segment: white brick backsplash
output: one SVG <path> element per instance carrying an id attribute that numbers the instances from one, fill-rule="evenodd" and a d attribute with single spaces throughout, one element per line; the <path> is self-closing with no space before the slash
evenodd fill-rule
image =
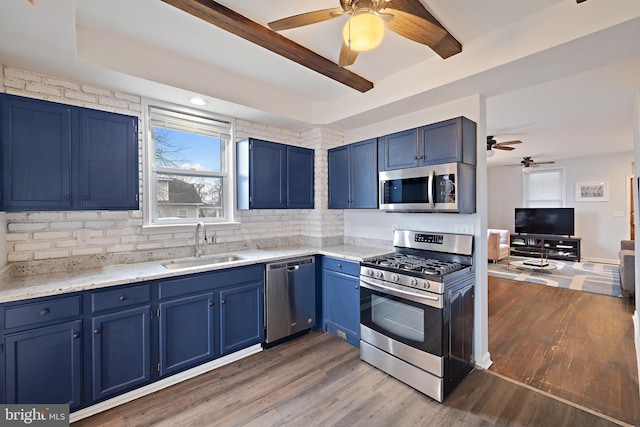
<path id="1" fill-rule="evenodd" d="M 33 235 L 33 239 L 36 240 L 50 239 L 51 240 L 62 239 L 71 237 L 71 233 L 69 232 L 34 232 Z"/>
<path id="2" fill-rule="evenodd" d="M 127 245 L 115 245 L 107 247 L 106 250 L 108 253 L 125 252 L 133 252 L 135 249 L 135 245 L 131 244 Z"/>
<path id="3" fill-rule="evenodd" d="M 25 253 L 9 252 L 7 256 L 8 258 L 8 262 L 22 262 L 27 261 L 31 258 L 29 253 Z"/>
<path id="4" fill-rule="evenodd" d="M 78 83 L 70 81 L 45 76 L 42 80 L 45 84 L 52 86 L 59 86 L 68 89 L 76 91 L 80 91 L 81 87 Z"/>
<path id="5" fill-rule="evenodd" d="M 47 224 L 45 223 L 8 223 L 8 232 L 19 232 L 34 231 L 47 230 Z"/>
<path id="6" fill-rule="evenodd" d="M 18 252 L 27 252 L 25 251 L 34 252 L 49 249 L 51 248 L 51 244 L 47 242 L 40 243 L 16 243 L 14 246 L 14 250 Z"/>
<path id="7" fill-rule="evenodd" d="M 90 255 L 97 254 L 101 254 L 105 252 L 104 248 L 98 247 L 83 247 L 81 248 L 72 249 L 71 251 L 71 255 L 73 256 Z"/>
<path id="8" fill-rule="evenodd" d="M 76 212 L 72 211 L 66 213 L 66 220 L 68 221 L 79 220 L 90 220 L 97 219 L 100 217 L 99 216 L 98 212 L 80 211 Z"/>
<path id="9" fill-rule="evenodd" d="M 130 260 L 157 259 L 156 254 L 189 256 L 195 243 L 194 231 L 171 233 L 142 234 L 144 200 L 141 196 L 141 209 L 134 211 L 84 211 L 7 213 L 7 238 L 8 258 L 9 262 L 26 262 L 49 259 L 62 264 L 81 256 L 119 254 L 104 259 Z M 267 124 L 235 119 L 236 140 L 252 137 L 315 149 L 315 210 L 273 210 L 239 211 L 237 216 L 241 224 L 240 228 L 231 230 L 206 230 L 209 237 L 215 236 L 216 244 L 202 242 L 206 253 L 283 245 L 294 245 L 303 242 L 335 242 L 334 236 L 342 236 L 343 211 L 327 210 L 327 149 L 345 144 L 342 131 L 325 128 L 315 128 L 301 133 Z M 124 93 L 101 87 L 0 65 L 0 90 L 24 96 L 132 115 L 141 117 L 142 101 L 140 95 Z M 139 167 L 143 171 L 142 156 L 144 123 L 140 122 Z M 76 233 L 80 230 L 86 230 L 88 240 L 81 242 Z M 142 180 L 138 190 L 142 196 Z"/>
<path id="10" fill-rule="evenodd" d="M 49 226 L 51 230 L 62 230 L 67 229 L 74 230 L 79 229 L 83 227 L 83 222 L 81 221 L 66 221 L 64 222 L 51 222 Z"/>
<path id="11" fill-rule="evenodd" d="M 39 93 L 45 95 L 53 96 L 56 97 L 60 97 L 62 93 L 62 89 L 37 83 L 30 83 L 25 86 L 25 90 L 29 92 Z"/>

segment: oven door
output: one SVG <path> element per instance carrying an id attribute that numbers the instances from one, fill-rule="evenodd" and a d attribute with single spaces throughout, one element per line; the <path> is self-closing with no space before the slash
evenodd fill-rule
<path id="1" fill-rule="evenodd" d="M 443 296 L 441 295 L 419 290 L 408 290 L 394 284 L 367 277 L 360 277 L 360 324 L 384 336 L 408 346 L 436 356 L 443 356 Z"/>

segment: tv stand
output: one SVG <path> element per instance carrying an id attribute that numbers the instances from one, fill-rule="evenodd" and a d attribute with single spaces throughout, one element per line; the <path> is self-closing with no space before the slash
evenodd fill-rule
<path id="1" fill-rule="evenodd" d="M 553 259 L 573 261 L 578 262 L 581 258 L 580 250 L 581 238 L 564 236 L 539 234 L 511 234 L 510 239 L 511 254 L 515 255 L 522 254 L 522 249 L 526 250 L 536 248 L 545 250 L 548 259 Z"/>

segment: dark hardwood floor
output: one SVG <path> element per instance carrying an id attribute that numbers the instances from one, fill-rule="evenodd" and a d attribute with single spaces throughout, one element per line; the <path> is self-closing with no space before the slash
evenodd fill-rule
<path id="1" fill-rule="evenodd" d="M 640 402 L 632 315 L 634 311 L 634 305 L 632 300 L 503 279 L 489 277 L 489 349 L 493 363 L 489 370 L 635 426 L 640 425 Z"/>
<path id="2" fill-rule="evenodd" d="M 73 424 L 74 427 L 103 426 L 295 426 L 483 426 L 616 426 L 612 422 L 485 371 L 473 371 L 444 403 L 440 404 L 360 360 L 358 350 L 346 343 L 322 332 L 315 332 L 233 363 L 166 389 Z"/>

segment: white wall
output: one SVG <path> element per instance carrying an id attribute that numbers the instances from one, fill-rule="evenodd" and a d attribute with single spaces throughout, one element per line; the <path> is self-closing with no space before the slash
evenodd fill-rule
<path id="1" fill-rule="evenodd" d="M 581 254 L 584 260 L 612 263 L 617 263 L 620 240 L 628 238 L 629 210 L 627 206 L 627 177 L 633 173 L 632 165 L 633 153 L 629 152 L 556 161 L 551 167 L 564 168 L 566 181 L 566 207 L 573 207 L 575 211 L 575 236 L 582 238 Z M 488 228 L 496 228 L 514 230 L 514 208 L 522 206 L 522 171 L 520 167 L 503 166 L 488 168 Z M 575 200 L 576 183 L 607 181 L 609 192 L 609 201 L 601 202 L 581 202 Z"/>

